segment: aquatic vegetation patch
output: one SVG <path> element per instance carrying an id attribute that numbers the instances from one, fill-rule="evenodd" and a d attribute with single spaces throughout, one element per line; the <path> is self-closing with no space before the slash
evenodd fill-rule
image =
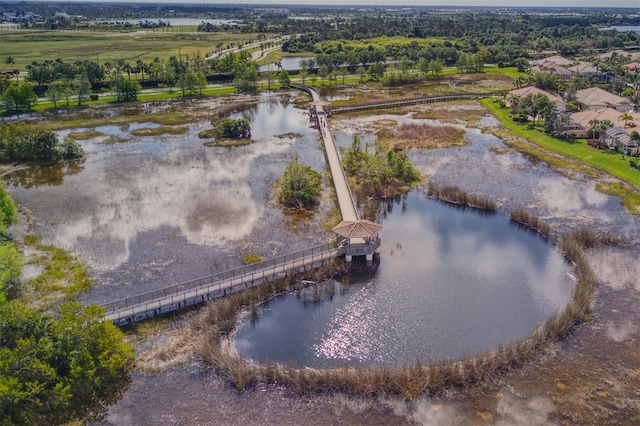
<path id="1" fill-rule="evenodd" d="M 487 199 L 474 194 L 469 193 L 456 186 L 438 186 L 430 182 L 427 189 L 427 192 L 430 197 L 453 204 L 491 212 L 497 212 L 497 205 L 493 200 Z"/>
<path id="2" fill-rule="evenodd" d="M 103 133 L 95 130 L 88 130 L 84 131 L 74 132 L 69 133 L 69 137 L 75 140 L 87 140 L 95 138 L 104 135 Z"/>
<path id="3" fill-rule="evenodd" d="M 24 243 L 34 248 L 39 254 L 33 262 L 43 267 L 43 273 L 27 281 L 23 286 L 20 298 L 39 309 L 48 309 L 63 301 L 77 296 L 90 288 L 92 284 L 87 267 L 77 259 L 66 251 L 54 246 L 41 243 L 38 237 L 33 235 L 29 235 L 24 238 Z"/>
<path id="4" fill-rule="evenodd" d="M 204 143 L 203 145 L 209 147 L 228 147 L 228 148 L 248 145 L 254 142 L 252 139 L 216 139 L 216 140 Z"/>
<path id="5" fill-rule="evenodd" d="M 550 230 L 549 225 L 545 223 L 537 216 L 528 211 L 521 209 L 515 209 L 510 212 L 510 220 L 511 220 L 540 233 L 545 237 L 549 237 Z"/>
<path id="6" fill-rule="evenodd" d="M 464 130 L 451 126 L 443 126 L 413 123 L 407 123 L 391 128 L 386 128 L 382 129 L 377 132 L 378 142 L 381 146 L 388 149 L 399 150 L 415 148 L 423 149 L 428 148 L 439 148 L 453 146 L 463 146 L 469 143 L 464 137 Z"/>
<path id="7" fill-rule="evenodd" d="M 189 128 L 181 126 L 182 127 L 170 126 L 159 126 L 161 127 L 148 128 L 144 128 L 136 129 L 131 132 L 133 136 L 158 136 L 166 134 L 175 135 L 183 134 L 188 132 Z"/>

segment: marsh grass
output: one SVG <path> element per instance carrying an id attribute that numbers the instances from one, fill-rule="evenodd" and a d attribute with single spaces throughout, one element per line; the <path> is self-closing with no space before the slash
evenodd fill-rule
<path id="1" fill-rule="evenodd" d="M 596 183 L 596 190 L 606 194 L 620 197 L 622 203 L 629 212 L 635 215 L 640 215 L 640 194 L 628 186 L 621 182 L 612 182 L 609 181 L 605 182 L 600 182 Z"/>
<path id="2" fill-rule="evenodd" d="M 262 382 L 283 385 L 303 393 L 345 392 L 350 394 L 370 396 L 385 396 L 394 395 L 410 400 L 422 395 L 435 395 L 453 387 L 468 387 L 488 379 L 495 380 L 508 371 L 534 359 L 536 355 L 551 343 L 566 338 L 576 325 L 589 320 L 594 290 L 597 280 L 585 257 L 585 249 L 599 243 L 616 243 L 618 239 L 600 234 L 593 235 L 590 231 L 580 231 L 564 235 L 556 241 L 557 246 L 574 266 L 576 273 L 576 285 L 571 299 L 564 309 L 525 339 L 519 340 L 485 353 L 453 361 L 439 359 L 426 363 L 419 361 L 397 367 L 352 368 L 348 367 L 324 369 L 301 368 L 274 363 L 256 364 L 243 359 L 230 348 L 231 343 L 227 336 L 232 332 L 235 322 L 235 317 L 241 306 L 258 297 L 272 297 L 275 289 L 269 289 L 270 284 L 254 291 L 251 295 L 238 294 L 211 304 L 200 318 L 200 331 L 209 335 L 200 349 L 203 360 L 232 382 L 239 389 L 243 389 L 255 383 Z M 291 278 L 279 284 L 282 291 L 291 288 Z"/>
<path id="3" fill-rule="evenodd" d="M 28 303 L 42 309 L 47 309 L 61 302 L 75 297 L 90 288 L 92 284 L 87 267 L 63 249 L 50 245 L 42 244 L 36 235 L 26 235 L 23 243 L 32 247 L 39 254 L 32 262 L 42 266 L 42 273 L 24 283 L 22 297 L 29 299 Z"/>
<path id="4" fill-rule="evenodd" d="M 251 139 L 222 139 L 206 142 L 202 145 L 209 147 L 227 147 L 227 148 L 243 146 L 248 145 L 255 141 Z"/>
<path id="5" fill-rule="evenodd" d="M 188 132 L 189 128 L 182 126 L 178 127 L 174 126 L 159 126 L 161 127 L 149 128 L 144 128 L 136 129 L 132 131 L 132 135 L 141 137 L 148 136 L 158 136 L 166 134 L 175 135 L 179 135 Z"/>
<path id="6" fill-rule="evenodd" d="M 494 201 L 480 197 L 474 194 L 470 194 L 458 187 L 454 186 L 438 186 L 430 182 L 426 190 L 429 196 L 445 202 L 490 212 L 497 212 L 497 206 Z"/>
<path id="7" fill-rule="evenodd" d="M 124 143 L 129 142 L 129 139 L 121 137 L 114 135 L 110 135 L 100 143 L 104 144 L 109 145 L 120 143 Z"/>
<path id="8" fill-rule="evenodd" d="M 214 111 L 214 118 L 222 118 L 227 116 L 233 113 L 242 111 L 257 105 L 257 102 L 234 102 L 216 108 Z"/>
<path id="9" fill-rule="evenodd" d="M 104 134 L 98 131 L 94 130 L 89 130 L 85 131 L 73 132 L 69 133 L 69 137 L 75 140 L 86 140 L 101 136 L 105 135 Z"/>
<path id="10" fill-rule="evenodd" d="M 377 132 L 378 143 L 387 149 L 400 150 L 415 148 L 425 149 L 426 148 L 439 148 L 453 146 L 462 146 L 470 143 L 464 137 L 464 130 L 451 126 L 439 126 L 424 124 L 410 123 L 391 128 L 383 128 Z"/>
<path id="11" fill-rule="evenodd" d="M 86 117 L 84 116 L 80 118 L 72 115 L 69 120 L 64 116 L 59 116 L 58 120 L 48 122 L 42 125 L 47 129 L 52 131 L 76 128 L 93 128 L 105 125 L 116 125 L 134 123 L 146 123 L 150 122 L 164 126 L 172 126 L 189 124 L 195 120 L 185 113 L 173 112 L 167 112 L 151 114 L 144 114 L 142 110 L 138 109 L 133 109 L 131 115 L 120 115 L 108 117 L 102 116 Z"/>
<path id="12" fill-rule="evenodd" d="M 511 220 L 533 230 L 538 232 L 545 237 L 549 237 L 550 232 L 550 228 L 548 224 L 544 223 L 539 217 L 525 210 L 521 209 L 515 209 L 510 212 L 510 220 Z"/>

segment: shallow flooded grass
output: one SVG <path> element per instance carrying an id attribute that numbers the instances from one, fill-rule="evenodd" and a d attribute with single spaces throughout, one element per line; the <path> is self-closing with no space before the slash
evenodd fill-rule
<path id="1" fill-rule="evenodd" d="M 73 132 L 69 133 L 69 137 L 76 140 L 87 140 L 98 137 L 103 135 L 104 134 L 100 132 L 95 130 L 89 130 L 85 131 Z"/>
<path id="2" fill-rule="evenodd" d="M 396 126 L 383 128 L 377 132 L 378 142 L 382 147 L 395 150 L 440 148 L 452 146 L 462 146 L 470 143 L 464 137 L 465 131 L 459 127 L 412 123 L 406 123 Z"/>
<path id="3" fill-rule="evenodd" d="M 79 118 L 73 117 L 67 120 L 65 116 L 58 116 L 58 120 L 47 122 L 42 125 L 49 130 L 60 130 L 76 128 L 90 128 L 99 126 L 149 122 L 167 126 L 182 125 L 193 122 L 193 118 L 186 113 L 172 112 L 165 112 L 153 114 L 143 114 L 137 113 L 133 115 L 117 115 L 109 117 Z"/>
<path id="4" fill-rule="evenodd" d="M 41 309 L 48 309 L 63 301 L 74 298 L 89 289 L 92 284 L 87 267 L 65 250 L 51 245 L 42 244 L 36 235 L 28 235 L 24 237 L 24 244 L 30 247 L 38 254 L 30 262 L 42 266 L 42 272 L 37 276 L 27 281 L 23 286 L 23 293 L 20 297 L 28 299 L 27 302 Z"/>
<path id="5" fill-rule="evenodd" d="M 135 136 L 158 136 L 166 134 L 174 135 L 178 135 L 186 133 L 190 130 L 188 129 L 190 128 L 181 126 L 180 127 L 172 126 L 159 126 L 161 127 L 135 129 L 130 133 Z"/>
<path id="6" fill-rule="evenodd" d="M 523 209 L 515 209 L 510 212 L 510 220 L 514 221 L 539 233 L 545 237 L 548 237 L 550 232 L 550 227 L 545 223 L 538 217 L 530 212 Z"/>
<path id="7" fill-rule="evenodd" d="M 426 190 L 429 196 L 452 204 L 464 206 L 486 211 L 493 212 L 497 212 L 497 204 L 493 201 L 467 192 L 456 186 L 438 186 L 430 182 Z"/>

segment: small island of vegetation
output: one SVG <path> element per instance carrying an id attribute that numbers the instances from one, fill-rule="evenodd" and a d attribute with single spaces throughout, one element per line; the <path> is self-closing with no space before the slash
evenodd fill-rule
<path id="1" fill-rule="evenodd" d="M 342 151 L 344 170 L 354 184 L 355 191 L 368 196 L 383 197 L 390 197 L 399 195 L 407 191 L 422 179 L 419 171 L 414 168 L 405 152 L 390 150 L 384 152 L 376 145 L 375 150 L 371 150 L 367 143 L 363 148 L 359 136 L 354 136 L 351 146 Z"/>
<path id="2" fill-rule="evenodd" d="M 277 199 L 283 206 L 294 208 L 308 208 L 314 206 L 317 202 L 322 189 L 321 182 L 321 175 L 309 166 L 300 162 L 296 155 L 293 160 L 289 162 L 282 175 L 276 183 L 277 191 Z"/>

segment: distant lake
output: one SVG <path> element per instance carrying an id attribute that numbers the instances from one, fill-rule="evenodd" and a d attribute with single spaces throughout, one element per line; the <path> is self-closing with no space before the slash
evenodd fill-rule
<path id="1" fill-rule="evenodd" d="M 202 23 L 209 23 L 213 25 L 238 25 L 237 21 L 221 19 L 205 19 L 183 18 L 169 18 L 153 19 L 143 18 L 141 19 L 113 20 L 100 20 L 90 21 L 90 23 L 108 24 L 127 23 L 135 25 L 141 22 L 150 22 L 159 23 L 160 21 L 167 22 L 172 26 L 178 26 L 183 25 L 196 26 Z"/>
<path id="2" fill-rule="evenodd" d="M 620 32 L 635 32 L 640 33 L 640 26 L 611 26 L 604 28 L 600 28 L 601 31 L 612 30 L 616 30 Z"/>

